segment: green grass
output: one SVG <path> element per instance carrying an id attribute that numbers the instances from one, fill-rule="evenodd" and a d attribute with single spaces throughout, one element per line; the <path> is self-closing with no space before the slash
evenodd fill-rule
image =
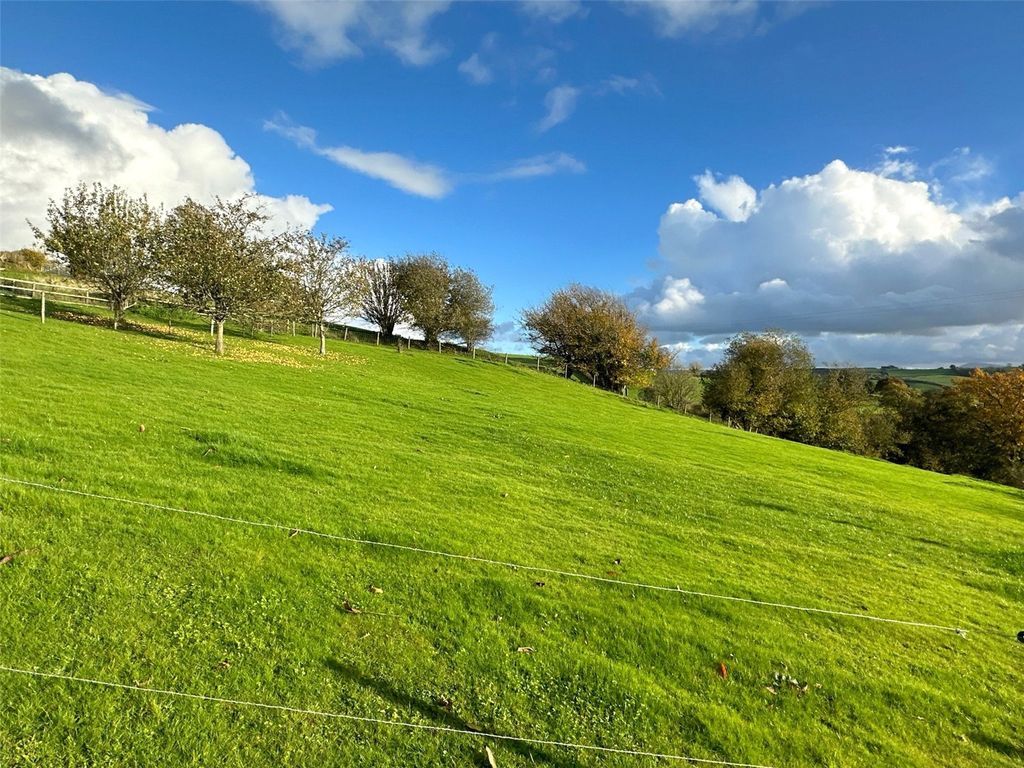
<path id="1" fill-rule="evenodd" d="M 30 301 L 0 301 L 0 474 L 64 487 L 324 531 L 651 583 L 988 630 L 967 636 L 558 578 L 486 565 L 338 542 L 0 483 L 0 553 L 20 552 L 0 569 L 0 664 L 124 683 L 428 724 L 781 766 L 1012 766 L 1024 757 L 1024 648 L 1013 637 L 1024 625 L 1024 493 L 752 435 L 651 408 L 528 369 L 425 352 L 332 341 L 328 359 L 317 360 L 309 337 L 279 337 L 274 343 L 230 336 L 228 359 L 214 359 L 200 323 L 189 338 L 50 319 L 42 326 Z M 164 697 L 0 673 L 0 760 L 4 765 L 481 766 L 485 741 Z M 490 742 L 500 766 L 655 765 L 657 761 Z M 778 672 L 808 685 L 806 693 L 787 683 L 770 692 Z M 346 599 L 366 612 L 347 613 Z"/>

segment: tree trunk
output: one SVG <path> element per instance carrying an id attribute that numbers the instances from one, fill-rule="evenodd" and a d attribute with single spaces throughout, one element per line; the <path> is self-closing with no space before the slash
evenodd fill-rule
<path id="1" fill-rule="evenodd" d="M 217 355 L 224 355 L 224 319 L 217 319 L 215 322 L 216 331 L 215 346 L 215 351 Z"/>
<path id="2" fill-rule="evenodd" d="M 326 355 L 326 342 L 325 325 L 323 322 L 319 322 L 319 355 Z"/>

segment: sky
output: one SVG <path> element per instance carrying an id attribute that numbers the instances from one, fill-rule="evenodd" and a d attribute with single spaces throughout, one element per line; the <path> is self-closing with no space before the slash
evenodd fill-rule
<path id="1" fill-rule="evenodd" d="M 308 227 L 349 238 L 353 253 L 373 258 L 436 251 L 494 287 L 498 349 L 521 350 L 518 313 L 572 281 L 622 294 L 656 336 L 686 361 L 715 362 L 730 334 L 774 326 L 802 334 L 821 363 L 928 365 L 1024 363 L 1024 3 L 909 3 L 611 2 L 266 2 L 2 2 L 0 10 L 0 248 L 32 245 L 27 220 L 42 222 L 47 200 L 81 180 L 117 184 L 169 207 L 183 200 L 257 193 L 278 226 Z"/>

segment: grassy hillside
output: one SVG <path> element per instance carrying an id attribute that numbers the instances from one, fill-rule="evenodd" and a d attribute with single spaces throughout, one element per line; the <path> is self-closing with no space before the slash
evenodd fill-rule
<path id="1" fill-rule="evenodd" d="M 201 329 L 165 336 L 157 328 L 121 332 L 53 317 L 41 326 L 30 303 L 0 302 L 0 475 L 260 521 L 628 580 L 971 628 L 968 636 L 585 581 L 338 541 L 0 483 L 0 554 L 18 553 L 0 568 L 0 665 L 242 700 L 524 736 L 779 766 L 1012 766 L 1024 757 L 1024 647 L 1013 638 L 1024 625 L 1024 493 L 751 435 L 663 412 L 531 370 L 429 353 L 340 342 L 320 361 L 308 337 L 284 337 L 273 343 L 229 338 L 229 359 L 213 359 Z M 656 765 L 656 760 L 491 741 L 133 692 L 0 672 L 0 754 L 5 765 L 480 766 L 486 743 L 501 766 Z"/>

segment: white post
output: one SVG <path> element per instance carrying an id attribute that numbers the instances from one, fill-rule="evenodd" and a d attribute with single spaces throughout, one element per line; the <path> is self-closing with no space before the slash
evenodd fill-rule
<path id="1" fill-rule="evenodd" d="M 378 331 L 376 335 L 376 345 L 379 346 L 380 342 L 380 331 Z"/>
<path id="2" fill-rule="evenodd" d="M 536 370 L 539 371 L 540 369 L 540 357 L 538 354 L 536 364 Z"/>
<path id="3" fill-rule="evenodd" d="M 506 351 L 504 358 L 504 362 L 506 366 L 508 363 L 508 353 Z"/>
<path id="4" fill-rule="evenodd" d="M 476 359 L 476 349 L 475 345 L 472 349 L 472 355 L 473 359 Z"/>
<path id="5" fill-rule="evenodd" d="M 211 315 L 210 328 L 210 335 L 213 336 L 214 334 L 214 319 Z"/>
<path id="6" fill-rule="evenodd" d="M 45 324 L 46 306 L 46 296 L 44 291 L 41 295 L 41 307 L 40 311 L 41 315 L 41 322 Z"/>
<path id="7" fill-rule="evenodd" d="M 344 331 L 344 338 L 343 340 L 347 341 L 348 332 L 348 328 L 349 327 L 345 326 Z"/>
<path id="8" fill-rule="evenodd" d="M 442 349 L 441 339 L 438 339 L 438 352 L 441 353 Z"/>

